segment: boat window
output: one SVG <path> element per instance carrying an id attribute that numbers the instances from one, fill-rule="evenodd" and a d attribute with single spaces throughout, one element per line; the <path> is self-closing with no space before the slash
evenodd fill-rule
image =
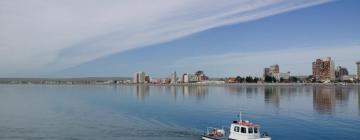
<path id="1" fill-rule="evenodd" d="M 241 127 L 241 133 L 246 133 L 246 128 L 245 127 Z"/>
<path id="2" fill-rule="evenodd" d="M 254 129 L 254 133 L 258 133 L 258 128 L 255 127 Z"/>
<path id="3" fill-rule="evenodd" d="M 253 128 L 249 127 L 251 128 L 248 128 L 248 133 L 252 134 L 253 132 Z"/>
<path id="4" fill-rule="evenodd" d="M 239 132 L 239 127 L 237 126 L 235 126 L 234 129 L 235 132 Z"/>

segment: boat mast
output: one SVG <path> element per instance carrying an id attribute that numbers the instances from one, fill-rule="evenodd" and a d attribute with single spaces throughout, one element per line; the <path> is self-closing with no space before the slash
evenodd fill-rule
<path id="1" fill-rule="evenodd" d="M 238 121 L 241 122 L 242 120 L 242 112 L 240 112 L 239 117 L 240 120 Z"/>

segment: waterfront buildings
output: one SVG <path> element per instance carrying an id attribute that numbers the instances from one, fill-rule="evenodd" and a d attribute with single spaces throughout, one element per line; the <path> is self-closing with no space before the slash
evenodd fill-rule
<path id="1" fill-rule="evenodd" d="M 145 83 L 146 76 L 145 72 L 136 72 L 134 75 L 133 79 L 133 83 Z M 150 79 L 149 76 L 148 79 Z"/>
<path id="2" fill-rule="evenodd" d="M 267 68 L 264 68 L 264 72 L 263 77 L 264 79 L 269 76 L 272 77 L 274 77 L 277 81 L 281 81 L 281 83 L 283 79 L 284 80 L 286 81 L 290 79 L 290 72 L 284 73 L 280 73 L 279 65 L 278 64 L 274 64 Z"/>
<path id="3" fill-rule="evenodd" d="M 184 83 L 194 83 L 199 81 L 196 75 L 192 74 L 189 74 L 185 73 L 185 75 L 184 73 L 182 78 L 183 80 L 182 79 L 183 82 Z"/>
<path id="4" fill-rule="evenodd" d="M 273 65 L 272 64 L 269 68 L 269 74 L 274 77 L 276 77 L 274 76 L 280 72 L 279 69 L 279 65 L 277 64 Z"/>
<path id="5" fill-rule="evenodd" d="M 278 64 L 274 64 L 274 65 L 269 66 L 271 67 L 265 68 L 264 69 L 264 74 L 263 75 L 265 80 L 266 75 L 267 76 L 276 77 L 279 73 L 279 65 Z"/>
<path id="6" fill-rule="evenodd" d="M 342 76 L 349 75 L 347 68 L 339 66 L 338 66 L 335 71 L 335 74 L 336 78 L 341 78 Z"/>
<path id="7" fill-rule="evenodd" d="M 357 67 L 357 79 L 360 80 L 360 61 L 359 61 L 356 63 Z"/>
<path id="8" fill-rule="evenodd" d="M 313 79 L 314 77 L 316 81 L 323 81 L 321 82 L 329 81 L 334 81 L 335 79 L 335 64 L 333 60 L 331 60 L 331 57 L 326 57 L 328 58 L 320 59 L 316 59 L 316 61 L 312 63 L 312 69 Z"/>
<path id="9" fill-rule="evenodd" d="M 171 74 L 171 79 L 170 83 L 172 84 L 176 84 L 177 82 L 177 76 L 176 72 L 175 72 Z"/>
<path id="10" fill-rule="evenodd" d="M 274 76 L 277 81 L 284 82 L 282 80 L 288 81 L 290 78 L 290 72 L 286 72 L 288 73 L 278 73 L 274 75 Z"/>
<path id="11" fill-rule="evenodd" d="M 237 81 L 236 82 L 236 77 L 230 77 L 227 79 L 227 83 L 236 83 Z"/>

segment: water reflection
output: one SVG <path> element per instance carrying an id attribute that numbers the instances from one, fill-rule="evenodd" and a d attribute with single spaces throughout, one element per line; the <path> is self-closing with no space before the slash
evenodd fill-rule
<path id="1" fill-rule="evenodd" d="M 134 85 L 134 90 L 136 94 L 137 99 L 142 101 L 143 100 L 148 96 L 149 96 L 150 87 L 146 85 L 136 85 L 135 87 Z"/>
<path id="2" fill-rule="evenodd" d="M 198 138 L 202 133 L 203 128 L 210 126 L 219 126 L 227 124 L 229 120 L 236 118 L 235 114 L 240 110 L 244 111 L 245 117 L 257 122 L 276 139 L 357 139 L 360 135 L 360 86 L 177 86 L 119 85 L 114 86 L 104 85 L 87 86 L 79 85 L 64 86 L 52 85 L 2 85 L 0 89 L 0 139 L 9 139 L 13 138 L 26 139 L 147 139 L 172 139 L 177 138 L 189 140 Z"/>
<path id="3" fill-rule="evenodd" d="M 331 114 L 336 111 L 336 107 L 340 108 L 344 108 L 348 106 L 351 91 L 352 92 L 357 93 L 358 101 L 358 107 L 360 111 L 360 87 L 354 88 L 349 87 L 333 86 L 300 86 L 296 87 L 288 86 L 220 86 L 216 87 L 212 86 L 156 86 L 142 85 L 138 85 L 134 87 L 135 94 L 138 100 L 142 101 L 146 99 L 149 95 L 154 93 L 159 94 L 163 94 L 167 93 L 174 97 L 174 100 L 187 98 L 193 98 L 199 101 L 206 99 L 208 94 L 214 92 L 216 88 L 220 91 L 226 91 L 219 94 L 223 94 L 236 95 L 240 99 L 256 99 L 263 98 L 264 104 L 266 105 L 270 105 L 276 109 L 279 109 L 284 99 L 287 103 L 292 100 L 296 100 L 296 97 L 306 98 L 308 101 L 312 102 L 312 109 L 320 114 Z"/>
<path id="4" fill-rule="evenodd" d="M 265 104 L 270 104 L 277 108 L 279 108 L 280 104 L 280 95 L 279 97 L 280 91 L 281 91 L 279 87 L 266 87 L 264 91 L 264 98 Z"/>
<path id="5" fill-rule="evenodd" d="M 206 86 L 159 86 L 141 85 L 137 85 L 135 86 L 134 87 L 134 92 L 138 100 L 142 101 L 143 100 L 148 96 L 149 96 L 151 90 L 154 90 L 154 93 L 160 94 L 161 93 L 170 93 L 174 98 L 176 101 L 178 96 L 187 97 L 195 97 L 197 101 L 198 100 L 204 100 L 209 91 L 209 88 Z"/>
<path id="6" fill-rule="evenodd" d="M 335 87 L 315 87 L 313 91 L 313 104 L 314 110 L 315 110 L 319 113 L 331 113 L 334 111 L 335 105 L 336 104 L 335 101 L 336 98 L 335 93 Z"/>
<path id="7" fill-rule="evenodd" d="M 357 89 L 358 103 L 358 109 L 359 111 L 358 110 L 360 116 L 360 87 L 359 85 Z"/>

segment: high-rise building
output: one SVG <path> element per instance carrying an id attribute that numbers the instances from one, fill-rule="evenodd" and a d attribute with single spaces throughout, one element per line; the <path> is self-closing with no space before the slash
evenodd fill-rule
<path id="1" fill-rule="evenodd" d="M 137 72 L 136 74 L 135 72 L 133 79 L 133 83 L 145 83 L 145 76 L 146 78 L 145 72 Z"/>
<path id="2" fill-rule="evenodd" d="M 264 75 L 263 73 L 264 80 L 266 76 L 270 76 L 274 77 L 278 76 L 280 72 L 279 69 L 279 65 L 278 64 L 274 64 L 274 65 L 269 66 L 271 67 L 265 68 L 264 69 Z"/>
<path id="3" fill-rule="evenodd" d="M 269 68 L 269 72 L 271 76 L 274 76 L 279 73 L 279 65 L 277 64 L 273 65 L 272 64 Z"/>
<path id="4" fill-rule="evenodd" d="M 357 64 L 357 79 L 360 80 L 360 61 L 359 61 L 355 64 Z"/>
<path id="5" fill-rule="evenodd" d="M 338 66 L 335 71 L 335 76 L 338 80 L 339 79 L 343 76 L 349 75 L 347 68 L 339 66 Z"/>
<path id="6" fill-rule="evenodd" d="M 335 64 L 333 60 L 331 60 L 331 57 L 328 57 L 324 59 L 316 59 L 316 61 L 312 63 L 312 69 L 313 77 L 318 81 L 334 81 L 335 79 Z"/>
<path id="7" fill-rule="evenodd" d="M 171 82 L 169 83 L 173 84 L 177 83 L 177 76 L 176 72 L 175 72 L 171 74 Z"/>

